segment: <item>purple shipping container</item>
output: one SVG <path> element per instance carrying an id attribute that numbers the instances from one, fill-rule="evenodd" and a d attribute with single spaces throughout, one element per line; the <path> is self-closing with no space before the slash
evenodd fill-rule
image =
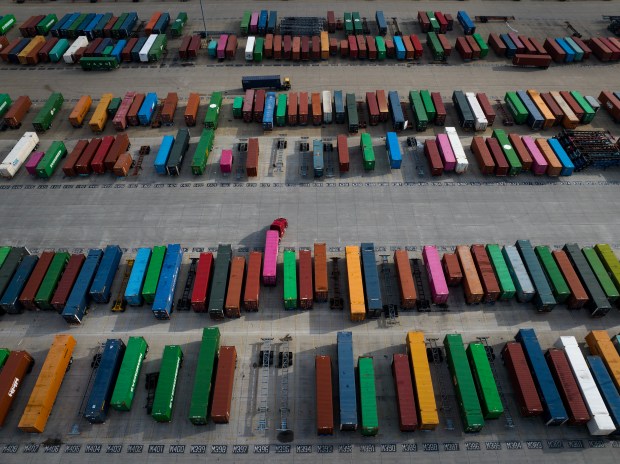
<path id="1" fill-rule="evenodd" d="M 253 12 L 251 16 L 250 27 L 250 32 L 253 33 L 257 33 L 258 31 L 259 12 Z"/>
<path id="2" fill-rule="evenodd" d="M 225 59 L 226 55 L 226 47 L 228 39 L 228 35 L 223 33 L 220 37 L 218 41 L 217 50 L 217 58 L 220 59 Z"/>
<path id="3" fill-rule="evenodd" d="M 424 246 L 423 249 L 422 256 L 427 269 L 428 276 L 431 289 L 432 301 L 436 304 L 443 304 L 447 302 L 449 294 L 448 288 L 440 258 L 436 247 L 432 246 Z"/>
<path id="4" fill-rule="evenodd" d="M 28 160 L 25 165 L 25 167 L 28 173 L 32 175 L 36 175 L 36 167 L 44 155 L 44 152 L 40 151 L 37 151 L 32 154 Z"/>
<path id="5" fill-rule="evenodd" d="M 277 260 L 279 248 L 279 235 L 277 231 L 271 230 L 266 231 L 266 238 L 264 250 L 264 255 L 262 277 L 263 283 L 264 285 L 275 286 L 277 281 L 276 268 L 277 270 Z"/>
<path id="6" fill-rule="evenodd" d="M 440 155 L 444 166 L 444 171 L 453 171 L 456 167 L 456 159 L 449 140 L 447 134 L 439 134 L 436 139 L 436 142 L 438 146 Z"/>
<path id="7" fill-rule="evenodd" d="M 530 154 L 532 158 L 532 166 L 531 171 L 536 175 L 543 175 L 547 170 L 548 164 L 546 160 L 540 151 L 533 138 L 529 136 L 523 136 L 522 140 L 526 148 Z"/>
<path id="8" fill-rule="evenodd" d="M 233 155 L 232 150 L 222 150 L 220 161 L 220 169 L 222 173 L 229 173 L 232 171 Z"/>

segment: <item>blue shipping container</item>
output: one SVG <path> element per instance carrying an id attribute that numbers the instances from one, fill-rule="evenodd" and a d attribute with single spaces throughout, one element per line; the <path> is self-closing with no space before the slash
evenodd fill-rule
<path id="1" fill-rule="evenodd" d="M 105 49 L 109 46 L 113 44 L 113 42 L 111 38 L 104 38 L 96 48 L 94 52 L 94 56 L 98 57 L 102 56 Z"/>
<path id="2" fill-rule="evenodd" d="M 86 16 L 77 29 L 77 35 L 80 36 L 85 35 L 86 30 L 94 19 L 96 15 L 93 13 L 91 13 L 86 15 Z"/>
<path id="3" fill-rule="evenodd" d="M 10 50 L 8 56 L 9 62 L 13 63 L 14 64 L 19 64 L 18 54 L 30 43 L 31 39 L 29 38 L 24 38 L 20 40 L 20 41 L 14 48 Z"/>
<path id="4" fill-rule="evenodd" d="M 476 26 L 470 18 L 467 12 L 460 10 L 457 14 L 457 19 L 463 28 L 465 35 L 470 35 L 474 34 L 476 30 Z"/>
<path id="5" fill-rule="evenodd" d="M 149 248 L 140 248 L 137 253 L 127 285 L 125 292 L 125 299 L 128 305 L 133 306 L 140 306 L 143 302 L 141 293 L 150 259 L 152 250 Z"/>
<path id="6" fill-rule="evenodd" d="M 337 332 L 337 338 L 338 360 L 339 386 L 340 426 L 340 430 L 346 430 L 355 431 L 358 425 L 356 391 L 352 337 L 352 332 Z"/>
<path id="7" fill-rule="evenodd" d="M 104 254 L 90 289 L 90 295 L 93 301 L 97 303 L 107 303 L 110 301 L 111 289 L 116 273 L 118 269 L 123 252 L 118 245 L 108 245 L 105 249 Z"/>
<path id="8" fill-rule="evenodd" d="M 374 243 L 361 243 L 362 273 L 364 286 L 365 300 L 368 318 L 377 318 L 381 316 L 383 310 L 383 306 L 374 248 Z"/>
<path id="9" fill-rule="evenodd" d="M 160 146 L 159 150 L 154 162 L 155 171 L 159 174 L 167 174 L 166 167 L 168 159 L 174 143 L 174 137 L 170 135 L 162 137 L 162 142 Z"/>
<path id="10" fill-rule="evenodd" d="M 563 38 L 555 38 L 556 43 L 566 52 L 565 62 L 573 62 L 575 58 L 575 53 L 573 49 L 569 46 Z"/>
<path id="11" fill-rule="evenodd" d="M 141 125 L 145 126 L 150 124 L 154 111 L 155 107 L 157 103 L 157 94 L 152 92 L 147 94 L 145 98 L 143 103 L 138 112 L 138 118 Z"/>
<path id="12" fill-rule="evenodd" d="M 346 116 L 344 104 L 343 95 L 341 90 L 335 90 L 334 93 L 335 120 L 335 122 L 341 124 L 345 123 Z"/>
<path id="13" fill-rule="evenodd" d="M 269 131 L 273 130 L 273 119 L 275 107 L 276 99 L 276 92 L 266 92 L 265 102 L 263 116 L 263 130 Z"/>
<path id="14" fill-rule="evenodd" d="M 173 309 L 173 300 L 177 281 L 182 259 L 183 252 L 180 244 L 168 244 L 158 283 L 154 301 L 152 307 L 152 311 L 157 319 L 169 319 Z"/>
<path id="15" fill-rule="evenodd" d="M 34 255 L 28 255 L 23 258 L 0 300 L 0 306 L 2 310 L 10 314 L 18 314 L 23 312 L 23 308 L 18 299 L 28 280 L 38 260 L 38 256 Z"/>
<path id="16" fill-rule="evenodd" d="M 80 15 L 80 13 L 73 13 L 62 26 L 60 30 L 60 37 L 66 38 L 67 36 L 68 30 L 73 24 L 77 19 Z"/>
<path id="17" fill-rule="evenodd" d="M 519 252 L 525 265 L 531 280 L 536 290 L 536 294 L 533 299 L 533 303 L 538 311 L 550 311 L 555 307 L 556 303 L 553 293 L 540 263 L 529 240 L 517 240 L 515 246 Z"/>
<path id="18" fill-rule="evenodd" d="M 562 169 L 560 173 L 561 176 L 569 176 L 573 174 L 574 170 L 574 165 L 570 159 L 568 155 L 558 140 L 554 138 L 547 139 L 547 141 L 551 147 L 558 159 L 562 165 Z"/>
<path id="19" fill-rule="evenodd" d="M 584 54 L 584 53 L 583 49 L 579 46 L 577 44 L 571 37 L 565 37 L 564 40 L 568 46 L 570 46 L 573 51 L 575 52 L 574 61 L 578 62 L 583 60 Z"/>
<path id="20" fill-rule="evenodd" d="M 383 36 L 386 35 L 387 31 L 387 24 L 385 20 L 383 11 L 379 10 L 376 13 L 375 17 L 377 25 L 379 32 L 379 34 Z"/>
<path id="21" fill-rule="evenodd" d="M 515 338 L 522 346 L 542 403 L 544 411 L 543 415 L 546 425 L 560 425 L 567 421 L 568 417 L 560 396 L 538 341 L 534 329 L 520 329 Z"/>
<path id="22" fill-rule="evenodd" d="M 170 14 L 166 12 L 167 13 L 162 13 L 160 17 L 156 23 L 153 29 L 153 34 L 165 34 L 165 33 L 170 21 Z"/>
<path id="23" fill-rule="evenodd" d="M 395 91 L 388 91 L 388 101 L 390 113 L 392 117 L 393 127 L 395 131 L 404 130 L 404 116 L 402 110 L 398 93 Z"/>
<path id="24" fill-rule="evenodd" d="M 60 32 L 66 22 L 70 19 L 72 15 L 71 13 L 67 13 L 55 24 L 54 24 L 50 30 L 51 35 L 58 38 L 61 37 Z"/>
<path id="25" fill-rule="evenodd" d="M 111 54 L 112 57 L 116 58 L 119 63 L 121 62 L 121 54 L 123 49 L 126 45 L 127 44 L 127 40 L 123 39 L 118 41 L 113 50 Z"/>
<path id="26" fill-rule="evenodd" d="M 400 169 L 402 160 L 402 156 L 398 139 L 396 132 L 388 132 L 386 136 L 386 149 L 391 169 Z"/>
<path id="27" fill-rule="evenodd" d="M 500 38 L 504 43 L 506 46 L 506 57 L 510 58 L 515 56 L 517 52 L 517 48 L 513 41 L 512 40 L 508 35 L 509 34 L 500 34 Z"/>
<path id="28" fill-rule="evenodd" d="M 534 298 L 535 290 L 519 254 L 518 250 L 513 246 L 504 246 L 502 250 L 502 255 L 503 255 L 516 288 L 516 294 L 518 302 L 529 302 Z"/>
<path id="29" fill-rule="evenodd" d="M 119 31 L 120 37 L 126 38 L 130 35 L 136 24 L 138 20 L 138 16 L 136 12 L 130 12 L 127 17 L 123 23 Z"/>
<path id="30" fill-rule="evenodd" d="M 258 24 L 258 33 L 264 35 L 266 32 L 268 17 L 268 11 L 266 10 L 261 10 L 260 13 Z"/>
<path id="31" fill-rule="evenodd" d="M 25 247 L 12 247 L 2 266 L 0 268 L 0 295 L 2 295 L 9 286 L 10 280 L 16 271 L 20 263 L 24 257 L 30 254 Z M 4 314 L 4 310 L 3 312 L 0 305 L 0 314 Z"/>
<path id="32" fill-rule="evenodd" d="M 125 350 L 125 345 L 121 339 L 108 339 L 100 358 L 94 382 L 84 412 L 83 416 L 89 423 L 104 423 L 106 419 L 110 401 L 116 382 Z"/>
<path id="33" fill-rule="evenodd" d="M 399 60 L 404 60 L 406 56 L 406 50 L 403 42 L 401 37 L 399 36 L 394 36 L 393 39 L 394 44 L 396 51 L 396 58 Z"/>
<path id="34" fill-rule="evenodd" d="M 322 140 L 313 140 L 313 163 L 314 177 L 317 178 L 322 177 L 324 173 L 324 163 L 323 148 L 323 144 Z"/>
<path id="35" fill-rule="evenodd" d="M 601 357 L 597 356 L 587 356 L 586 358 L 596 383 L 606 405 L 612 419 L 617 430 L 616 433 L 620 430 L 620 395 L 603 361 Z"/>
<path id="36" fill-rule="evenodd" d="M 98 14 L 94 16 L 94 17 L 90 22 L 88 26 L 86 27 L 84 31 L 84 35 L 91 41 L 95 38 L 94 31 L 94 30 L 97 25 L 101 20 L 103 16 L 103 14 Z"/>
<path id="37" fill-rule="evenodd" d="M 267 32 L 272 34 L 276 32 L 277 24 L 277 11 L 273 10 L 272 9 L 269 13 L 267 29 Z"/>
<path id="38" fill-rule="evenodd" d="M 99 249 L 90 249 L 70 294 L 65 307 L 62 312 L 62 316 L 69 324 L 80 324 L 86 312 L 88 304 L 89 293 L 88 293 L 103 255 L 103 250 Z"/>
<path id="39" fill-rule="evenodd" d="M 522 90 L 518 90 L 516 93 L 526 108 L 528 112 L 528 117 L 526 123 L 531 129 L 535 130 L 542 129 L 545 121 L 538 109 L 534 103 L 526 92 Z"/>
<path id="40" fill-rule="evenodd" d="M 94 37 L 103 37 L 103 28 L 105 27 L 112 17 L 112 13 L 105 13 L 100 20 L 93 30 L 93 33 Z"/>

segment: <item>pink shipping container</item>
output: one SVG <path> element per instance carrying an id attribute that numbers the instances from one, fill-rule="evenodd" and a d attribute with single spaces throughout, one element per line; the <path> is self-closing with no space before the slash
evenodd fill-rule
<path id="1" fill-rule="evenodd" d="M 456 167 L 456 159 L 449 140 L 447 134 L 439 134 L 436 139 L 436 142 L 438 146 L 440 155 L 444 166 L 444 171 L 453 171 Z"/>
<path id="2" fill-rule="evenodd" d="M 279 249 L 279 235 L 277 231 L 271 230 L 266 231 L 266 237 L 264 251 L 264 255 L 262 277 L 263 284 L 267 286 L 275 286 L 277 281 L 277 260 Z"/>
<path id="3" fill-rule="evenodd" d="M 543 175 L 547 171 L 548 165 L 546 160 L 540 151 L 533 138 L 529 136 L 523 136 L 522 141 L 529 153 L 532 158 L 532 166 L 531 171 L 536 175 Z"/>
<path id="4" fill-rule="evenodd" d="M 222 150 L 220 161 L 220 169 L 222 173 L 229 173 L 232 171 L 233 155 L 232 150 Z"/>
<path id="5" fill-rule="evenodd" d="M 508 35 L 513 42 L 517 49 L 517 53 L 521 54 L 526 53 L 526 49 L 524 44 L 523 43 L 518 37 L 516 33 L 512 32 L 508 33 Z"/>
<path id="6" fill-rule="evenodd" d="M 250 27 L 250 33 L 257 33 L 258 31 L 259 11 L 254 11 L 251 16 Z"/>
<path id="7" fill-rule="evenodd" d="M 432 299 L 435 304 L 444 304 L 448 301 L 449 292 L 442 266 L 440 256 L 435 246 L 423 246 L 422 256 L 427 269 L 428 276 L 431 289 Z"/>
<path id="8" fill-rule="evenodd" d="M 222 60 L 226 58 L 226 48 L 228 39 L 228 35 L 223 33 L 220 37 L 218 41 L 217 50 L 217 58 Z"/>
<path id="9" fill-rule="evenodd" d="M 127 123 L 127 115 L 131 106 L 132 106 L 136 93 L 134 92 L 127 92 L 124 97 L 113 119 L 113 124 L 115 129 L 119 131 L 125 130 Z"/>
<path id="10" fill-rule="evenodd" d="M 44 155 L 44 152 L 40 151 L 37 151 L 32 154 L 28 160 L 25 165 L 25 167 L 28 173 L 32 175 L 36 175 L 36 167 Z"/>

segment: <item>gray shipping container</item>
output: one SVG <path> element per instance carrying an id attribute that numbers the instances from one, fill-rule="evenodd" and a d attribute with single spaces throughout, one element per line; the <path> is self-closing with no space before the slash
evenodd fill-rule
<path id="1" fill-rule="evenodd" d="M 535 295 L 535 290 L 525 267 L 517 249 L 515 246 L 507 245 L 503 247 L 502 252 L 510 273 L 515 284 L 517 300 L 521 302 L 531 302 Z"/>

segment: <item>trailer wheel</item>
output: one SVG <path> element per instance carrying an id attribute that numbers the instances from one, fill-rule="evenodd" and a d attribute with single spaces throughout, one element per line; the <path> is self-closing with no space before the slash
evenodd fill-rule
<path id="1" fill-rule="evenodd" d="M 72 365 L 73 361 L 73 357 L 71 357 L 66 369 L 65 373 L 68 373 Z"/>
<path id="2" fill-rule="evenodd" d="M 31 373 L 35 363 L 34 359 L 32 359 L 31 364 L 30 362 L 29 366 L 27 370 L 27 373 Z"/>

